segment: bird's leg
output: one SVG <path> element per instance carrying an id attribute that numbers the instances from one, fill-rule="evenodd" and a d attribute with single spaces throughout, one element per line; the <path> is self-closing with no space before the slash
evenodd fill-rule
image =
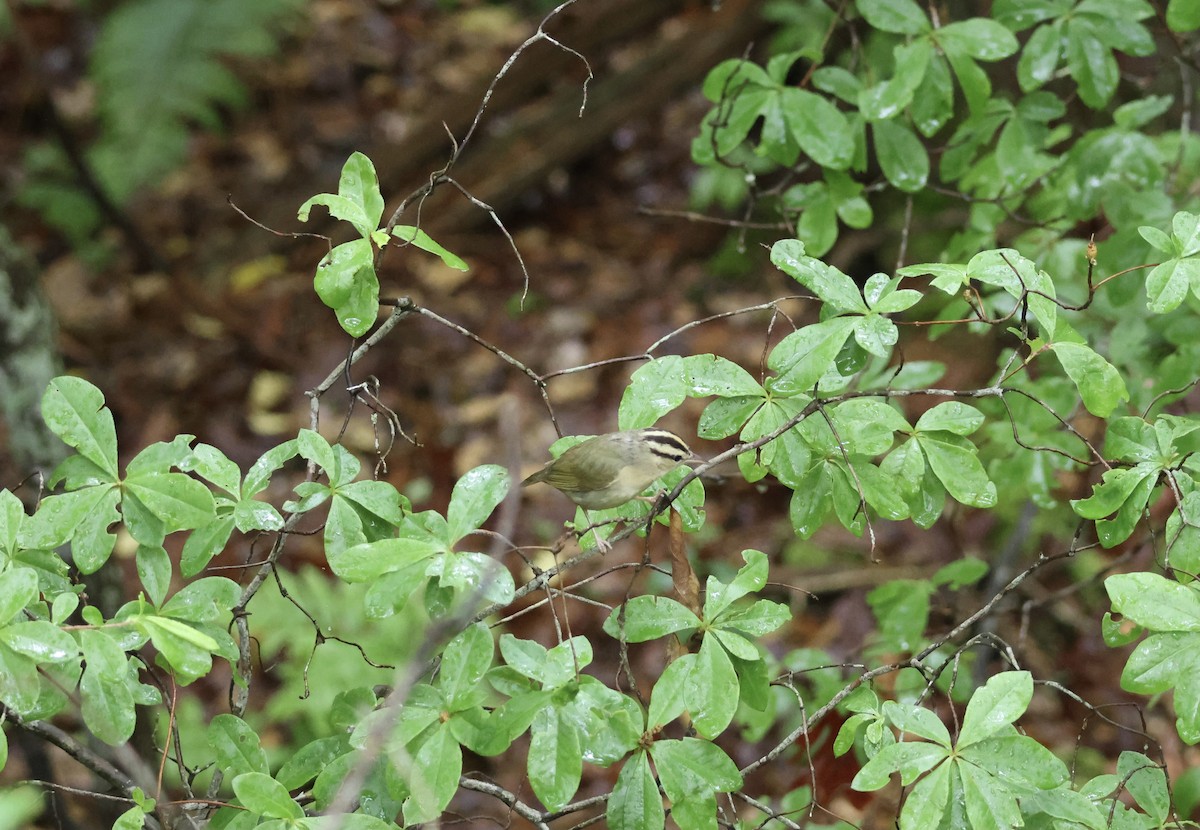
<path id="1" fill-rule="evenodd" d="M 579 508 L 583 513 L 587 523 L 582 533 L 573 521 L 565 522 L 565 526 L 569 528 L 579 543 L 582 549 L 582 538 L 590 532 L 595 540 L 597 550 L 603 555 L 612 549 L 612 545 L 604 538 L 598 532 L 599 523 L 593 522 L 587 510 L 583 508 Z"/>
<path id="2" fill-rule="evenodd" d="M 596 543 L 597 550 L 604 556 L 612 549 L 612 545 L 598 532 L 598 524 L 592 520 L 589 512 L 585 509 L 581 508 L 588 523 Z"/>

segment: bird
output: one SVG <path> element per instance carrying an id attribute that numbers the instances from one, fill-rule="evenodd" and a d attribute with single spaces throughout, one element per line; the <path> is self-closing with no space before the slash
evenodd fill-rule
<path id="1" fill-rule="evenodd" d="M 537 483 L 545 483 L 557 489 L 582 508 L 599 510 L 617 507 L 639 496 L 654 480 L 691 458 L 693 454 L 687 444 L 676 434 L 660 428 L 644 428 L 597 435 L 573 446 L 522 482 L 522 488 Z"/>

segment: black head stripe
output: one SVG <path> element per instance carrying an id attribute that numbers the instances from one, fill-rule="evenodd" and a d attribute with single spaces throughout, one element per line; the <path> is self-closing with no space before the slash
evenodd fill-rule
<path id="1" fill-rule="evenodd" d="M 671 433 L 655 431 L 644 434 L 644 438 L 649 449 L 656 456 L 669 460 L 681 460 L 691 456 L 691 451 L 681 439 Z"/>

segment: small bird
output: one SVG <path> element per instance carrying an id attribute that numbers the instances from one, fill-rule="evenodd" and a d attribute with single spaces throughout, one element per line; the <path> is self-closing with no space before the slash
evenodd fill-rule
<path id="1" fill-rule="evenodd" d="M 522 482 L 522 487 L 541 482 L 553 486 L 584 509 L 606 509 L 619 506 L 638 496 L 656 479 L 692 457 L 693 453 L 680 437 L 669 431 L 656 428 L 644 428 L 595 436 L 569 448 L 560 456 Z"/>

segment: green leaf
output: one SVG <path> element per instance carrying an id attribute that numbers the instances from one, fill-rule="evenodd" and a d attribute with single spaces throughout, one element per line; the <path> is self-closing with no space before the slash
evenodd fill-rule
<path id="1" fill-rule="evenodd" d="M 1166 12 L 1166 20 L 1169 28 L 1173 31 L 1180 33 L 1192 31 L 1200 27 L 1200 7 L 1191 0 L 1169 0 Z"/>
<path id="2" fill-rule="evenodd" d="M 578 681 L 578 691 L 568 709 L 581 725 L 580 730 L 584 740 L 582 748 L 591 763 L 602 766 L 609 766 L 624 757 L 635 748 L 645 728 L 645 719 L 641 705 L 629 696 L 609 688 L 593 677 L 581 675 Z"/>
<path id="3" fill-rule="evenodd" d="M 6 554 L 10 558 L 17 554 L 18 540 L 22 527 L 27 521 L 24 506 L 20 501 L 10 490 L 0 490 L 0 553 Z"/>
<path id="4" fill-rule="evenodd" d="M 1029 737 L 1008 730 L 1008 734 L 998 734 L 959 750 L 960 757 L 1006 780 L 1010 788 L 1031 789 L 1053 789 L 1070 779 L 1066 765 L 1046 747 Z"/>
<path id="5" fill-rule="evenodd" d="M 910 652 L 919 650 L 924 641 L 923 635 L 929 619 L 929 598 L 934 588 L 929 581 L 894 579 L 871 590 L 867 596 L 867 600 L 879 623 L 879 644 L 889 649 Z"/>
<path id="6" fill-rule="evenodd" d="M 1105 580 L 1105 587 L 1115 612 L 1122 614 L 1140 625 L 1155 631 L 1169 631 L 1200 632 L 1200 593 L 1190 585 L 1184 585 L 1157 574 L 1145 572 L 1140 573 L 1112 575 Z"/>
<path id="7" fill-rule="evenodd" d="M 510 484 L 507 470 L 497 465 L 484 465 L 468 471 L 455 484 L 446 515 L 450 539 L 456 541 L 479 528 L 507 494 Z"/>
<path id="8" fill-rule="evenodd" d="M 1165 313 L 1173 310 L 1181 304 L 1189 288 L 1195 289 L 1200 283 L 1200 262 L 1195 259 L 1183 259 L 1176 257 L 1164 261 L 1151 270 L 1146 279 L 1147 307 L 1155 313 Z"/>
<path id="9" fill-rule="evenodd" d="M 344 736 L 333 736 L 315 739 L 304 745 L 290 755 L 277 772 L 276 778 L 282 785 L 290 790 L 297 789 L 310 783 L 318 776 L 320 772 L 346 751 L 347 744 Z"/>
<path id="10" fill-rule="evenodd" d="M 320 194 L 309 199 L 299 208 L 298 219 L 306 223 L 312 205 L 325 205 L 334 217 L 351 223 L 364 239 L 369 239 L 373 232 L 378 228 L 384 207 L 384 202 L 379 190 L 377 175 L 374 167 L 368 156 L 356 151 L 346 161 L 341 172 L 337 197 L 330 194 Z"/>
<path id="11" fill-rule="evenodd" d="M 906 799 L 900 818 L 900 830 L 917 830 L 944 826 L 966 826 L 965 823 L 945 822 L 947 808 L 951 802 L 950 792 L 954 778 L 955 765 L 947 763 L 939 766 L 917 784 Z"/>
<path id="12" fill-rule="evenodd" d="M 194 473 L 224 490 L 232 496 L 238 497 L 241 479 L 240 469 L 218 449 L 208 444 L 200 443 L 190 450 L 188 454 L 178 466 L 182 471 Z"/>
<path id="13" fill-rule="evenodd" d="M 917 735 L 948 749 L 951 745 L 950 735 L 946 728 L 932 711 L 917 706 L 900 704 L 893 701 L 886 701 L 883 706 L 883 714 L 891 724 L 902 732 Z"/>
<path id="14" fill-rule="evenodd" d="M 1113 49 L 1135 56 L 1148 56 L 1156 50 L 1154 39 L 1145 26 L 1135 21 L 1154 15 L 1154 8 L 1142 0 L 1082 0 L 1077 8 L 1080 13 L 1078 17 L 1092 24 L 1100 40 Z"/>
<path id="15" fill-rule="evenodd" d="M 709 73 L 704 85 L 707 95 L 714 79 L 728 79 L 728 88 L 714 92 L 718 101 L 724 94 L 728 99 L 711 111 L 702 124 L 701 133 L 693 141 L 692 154 L 697 163 L 710 165 L 738 148 L 745 141 L 750 130 L 777 98 L 777 89 L 763 88 L 745 80 L 745 76 L 754 76 L 754 71 L 740 71 L 734 76 L 721 73 L 722 67 L 733 63 L 741 67 L 751 67 L 763 76 L 765 84 L 774 87 L 774 83 L 764 75 L 761 68 L 745 60 L 725 62 Z"/>
<path id="16" fill-rule="evenodd" d="M 70 505 L 77 509 L 66 514 L 58 514 L 57 519 L 72 521 L 71 534 L 71 546 L 75 564 L 84 575 L 94 573 L 107 561 L 113 550 L 116 540 L 115 534 L 108 532 L 108 528 L 122 518 L 116 508 L 121 493 L 114 487 L 100 486 L 44 499 L 35 516 L 35 520 L 47 512 L 51 521 L 56 515 L 51 511 L 46 511 L 52 498 L 59 507 Z"/>
<path id="17" fill-rule="evenodd" d="M 653 595 L 639 595 L 632 598 L 612 612 L 604 624 L 604 631 L 612 637 L 624 637 L 625 641 L 635 643 L 656 639 L 682 630 L 700 627 L 700 621 L 692 612 L 675 600 Z"/>
<path id="18" fill-rule="evenodd" d="M 848 103 L 856 103 L 863 87 L 860 79 L 842 67 L 832 66 L 821 66 L 812 73 L 812 81 L 814 88 L 835 96 Z"/>
<path id="19" fill-rule="evenodd" d="M 455 713 L 450 720 L 453 735 L 463 746 L 478 754 L 486 756 L 496 756 L 508 749 L 514 741 L 529 728 L 538 712 L 550 705 L 553 698 L 550 692 L 537 691 L 521 693 L 490 712 L 480 707 L 472 708 Z"/>
<path id="20" fill-rule="evenodd" d="M 79 650 L 73 638 L 55 624 L 45 620 L 25 620 L 12 623 L 0 629 L 0 641 L 13 651 L 35 660 L 40 664 L 64 663 L 78 660 Z"/>
<path id="21" fill-rule="evenodd" d="M 247 723 L 235 715 L 224 713 L 213 716 L 208 728 L 207 739 L 208 744 L 214 751 L 218 767 L 228 776 L 235 776 L 248 772 L 269 773 L 269 767 L 266 753 L 261 745 L 259 737 Z"/>
<path id="22" fill-rule="evenodd" d="M 871 276 L 864 285 L 863 294 L 871 310 L 883 314 L 899 312 L 907 309 L 919 302 L 922 297 L 921 292 L 912 289 L 896 290 L 902 278 L 898 277 L 888 278 L 886 274 L 879 273 Z"/>
<path id="23" fill-rule="evenodd" d="M 274 531 L 281 530 L 285 524 L 278 510 L 271 504 L 251 498 L 246 498 L 236 503 L 233 512 L 230 517 L 239 532 L 248 533 L 259 530 Z M 361 484 L 379 484 L 385 487 L 391 487 L 381 482 L 361 482 Z"/>
<path id="24" fill-rule="evenodd" d="M 188 624 L 166 617 L 154 615 L 139 615 L 133 619 L 138 628 L 149 636 L 162 658 L 174 669 L 177 682 L 185 686 L 210 672 L 212 664 L 211 655 L 218 650 L 219 644 L 211 637 Z"/>
<path id="25" fill-rule="evenodd" d="M 967 266 L 962 264 L 922 263 L 904 267 L 897 270 L 896 275 L 906 277 L 914 277 L 930 275 L 935 278 L 930 282 L 934 287 L 948 294 L 956 294 L 969 279 Z"/>
<path id="26" fill-rule="evenodd" d="M 851 783 L 853 789 L 864 792 L 880 789 L 887 784 L 891 774 L 900 772 L 902 784 L 908 785 L 946 758 L 949 752 L 947 748 L 934 743 L 908 741 L 891 744 L 884 747 L 863 766 L 855 776 Z"/>
<path id="27" fill-rule="evenodd" d="M 33 660 L 15 652 L 0 642 L 0 700 L 23 716 L 36 711 L 41 689 L 37 663 Z M 88 705 L 86 695 L 83 702 Z"/>
<path id="28" fill-rule="evenodd" d="M 519 639 L 510 634 L 506 633 L 501 635 L 499 643 L 501 654 L 506 664 L 512 667 L 525 676 L 543 683 L 544 669 L 548 654 L 547 649 L 532 640 Z"/>
<path id="29" fill-rule="evenodd" d="M 1141 418 L 1132 416 L 1125 416 L 1111 420 L 1105 438 L 1104 449 L 1106 456 L 1130 463 L 1154 462 L 1159 454 L 1154 427 Z"/>
<path id="30" fill-rule="evenodd" d="M 853 747 L 858 734 L 864 725 L 874 720 L 873 716 L 861 713 L 850 716 L 842 723 L 833 745 L 834 757 L 841 757 Z"/>
<path id="31" fill-rule="evenodd" d="M 477 689 L 494 658 L 494 645 L 491 634 L 484 624 L 476 623 L 462 632 L 447 645 L 443 653 L 438 683 L 452 709 L 475 704 Z"/>
<path id="32" fill-rule="evenodd" d="M 105 405 L 103 394 L 94 386 L 81 378 L 61 376 L 51 381 L 42 398 L 42 414 L 47 427 L 73 448 L 103 471 L 108 480 L 114 482 L 118 479 L 116 434 L 112 413 Z"/>
<path id="33" fill-rule="evenodd" d="M 857 103 L 864 118 L 872 122 L 894 118 L 906 109 L 914 99 L 914 93 L 921 83 L 928 68 L 933 53 L 931 44 L 926 38 L 895 46 L 894 52 L 894 69 L 892 77 L 875 86 L 865 90 L 859 95 Z"/>
<path id="34" fill-rule="evenodd" d="M 728 95 L 730 90 L 748 87 L 774 87 L 776 82 L 758 64 L 742 59 L 727 59 L 711 69 L 706 77 L 702 89 L 704 96 L 710 101 L 715 103 L 720 102 Z"/>
<path id="35" fill-rule="evenodd" d="M 541 676 L 546 688 L 556 688 L 561 687 L 576 679 L 581 669 L 589 665 L 593 659 L 593 650 L 590 642 L 584 636 L 576 636 L 557 644 L 547 652 Z"/>
<path id="36" fill-rule="evenodd" d="M 687 683 L 685 698 L 698 734 L 709 739 L 714 738 L 728 726 L 737 710 L 739 683 L 731 661 L 726 651 L 713 638 L 705 637 L 697 654 L 696 662 Z"/>
<path id="37" fill-rule="evenodd" d="M 1058 66 L 1061 56 L 1062 32 L 1063 26 L 1058 20 L 1051 24 L 1037 28 L 1027 41 L 1018 64 L 1018 78 L 1022 91 L 1029 92 L 1039 88 L 1050 80 Z"/>
<path id="38" fill-rule="evenodd" d="M 1140 100 L 1130 101 L 1117 108 L 1113 114 L 1114 123 L 1119 127 L 1126 130 L 1136 130 L 1169 110 L 1174 102 L 1174 97 L 1169 95 L 1151 95 Z"/>
<path id="39" fill-rule="evenodd" d="M 445 265 L 453 269 L 464 272 L 469 270 L 468 264 L 460 257 L 446 249 L 434 240 L 424 231 L 412 226 L 398 225 L 392 229 L 392 235 L 401 240 L 440 257 Z"/>
<path id="40" fill-rule="evenodd" d="M 125 492 L 121 504 L 121 510 L 125 526 L 131 537 L 141 545 L 160 546 L 165 538 L 166 530 L 162 519 L 139 499 L 134 492 Z"/>
<path id="41" fill-rule="evenodd" d="M 1067 65 L 1071 75 L 1077 83 L 1081 100 L 1092 109 L 1099 109 L 1105 106 L 1115 90 L 1119 76 L 1119 69 L 1110 49 L 1099 35 L 1091 21 L 1085 16 L 1073 16 L 1066 22 L 1066 45 Z"/>
<path id="42" fill-rule="evenodd" d="M 1115 367 L 1087 345 L 1068 342 L 1059 342 L 1050 345 L 1067 374 L 1076 385 L 1088 411 L 1100 418 L 1108 418 L 1121 401 L 1129 400 L 1129 395 L 1122 377 Z"/>
<path id="43" fill-rule="evenodd" d="M 1048 337 L 1052 335 L 1061 340 L 1068 339 L 1059 330 L 1057 313 L 1058 308 L 1053 299 L 1055 295 L 1054 284 L 1045 272 L 1037 268 L 1035 263 L 1012 249 L 982 251 L 972 258 L 967 267 L 967 277 L 1002 288 L 1013 297 L 1027 304 Z"/>
<path id="44" fill-rule="evenodd" d="M 1031 794 L 1027 793 L 1021 796 L 1021 805 L 1026 815 L 1041 813 L 1064 822 L 1067 827 L 1079 826 L 1091 830 L 1105 830 L 1108 826 L 1105 813 L 1085 794 L 1066 788 L 1058 788 L 1053 790 L 1038 791 Z"/>
<path id="45" fill-rule="evenodd" d="M 339 480 L 338 459 L 333 448 L 325 438 L 316 431 L 308 429 L 300 429 L 296 441 L 297 453 L 303 458 L 314 463 L 326 473 L 331 485 L 335 484 Z"/>
<path id="46" fill-rule="evenodd" d="M 866 463 L 853 464 L 854 475 L 850 475 L 850 466 L 839 458 L 833 464 L 841 471 L 842 497 L 846 500 L 839 504 L 839 493 L 834 491 L 834 508 L 845 527 L 851 529 L 854 534 L 862 534 L 864 519 L 859 507 L 859 497 L 876 510 L 880 516 L 896 523 L 908 517 L 908 506 L 900 493 L 900 482 L 895 481 L 874 464 Z"/>
<path id="47" fill-rule="evenodd" d="M 124 743 L 132 735 L 136 720 L 133 695 L 127 679 L 130 671 L 127 656 L 111 637 L 100 631 L 86 629 L 78 632 L 86 666 L 79 682 L 79 692 L 82 698 L 82 715 L 89 730 L 99 739 L 114 746 Z"/>
<path id="48" fill-rule="evenodd" d="M 895 408 L 880 400 L 868 398 L 859 398 L 843 402 L 834 409 L 832 419 L 836 425 L 838 438 L 848 452 L 865 456 L 875 456 L 887 452 L 893 445 L 895 432 L 911 429 L 906 420 Z"/>
<path id="49" fill-rule="evenodd" d="M 993 20 L 978 17 L 950 23 L 934 31 L 934 36 L 944 49 L 960 52 L 982 61 L 998 61 L 1015 53 L 1018 48 L 1017 40 L 1010 30 L 1001 24 Z"/>
<path id="50" fill-rule="evenodd" d="M 1070 503 L 1078 516 L 1097 521 L 1097 531 L 1103 546 L 1110 547 L 1122 541 L 1132 533 L 1156 484 L 1159 468 L 1154 462 L 1143 462 L 1131 468 L 1116 468 L 1105 473 L 1101 482 L 1094 487 L 1092 496 L 1082 500 L 1074 500 Z"/>
<path id="51" fill-rule="evenodd" d="M 437 554 L 447 552 L 447 543 L 419 527 L 415 521 L 406 519 L 401 526 L 399 537 L 360 544 L 340 551 L 330 552 L 328 559 L 330 567 L 339 578 L 352 583 L 370 582 L 386 574 L 403 571 Z"/>
<path id="52" fill-rule="evenodd" d="M 336 246 L 318 262 L 313 287 L 323 303 L 334 310 L 343 329 L 356 338 L 365 334 L 373 324 L 378 312 L 379 282 L 373 266 L 371 245 L 368 240 L 360 239 Z"/>
<path id="53" fill-rule="evenodd" d="M 8 787 L 0 793 L 0 830 L 19 830 L 31 826 L 33 821 L 45 811 L 45 796 L 41 789 L 33 786 Z M 142 828 L 142 811 L 135 807 L 140 815 L 134 828 Z M 0 745 L 4 745 L 4 738 L 0 733 Z M 0 756 L 0 762 L 6 759 Z M 122 827 L 118 830 L 126 830 Z"/>
<path id="54" fill-rule="evenodd" d="M 799 210 L 799 219 L 796 225 L 796 235 L 813 255 L 820 256 L 829 251 L 837 240 L 838 232 L 837 211 L 824 181 L 792 186 L 783 197 L 788 210 Z"/>
<path id="55" fill-rule="evenodd" d="M 926 185 L 930 170 L 928 154 L 918 138 L 907 126 L 896 121 L 885 120 L 873 122 L 872 126 L 877 158 L 885 176 L 899 190 L 910 193 L 918 192 Z"/>
<path id="56" fill-rule="evenodd" d="M 367 523 L 376 528 L 382 524 L 391 525 L 383 532 L 390 533 L 401 524 L 408 509 L 408 502 L 396 489 L 392 484 L 384 481 L 362 480 L 337 487 L 337 494 L 341 499 L 351 502 Z M 248 500 L 242 504 L 251 504 L 270 509 L 265 503 Z M 380 522 L 372 522 L 375 517 Z"/>
<path id="57" fill-rule="evenodd" d="M 686 697 L 689 691 L 691 678 L 697 659 L 695 653 L 685 653 L 666 666 L 653 688 L 646 718 L 648 727 L 654 729 L 663 726 L 681 715 L 687 708 Z"/>
<path id="58" fill-rule="evenodd" d="M 993 5 L 993 17 L 1013 31 L 1020 31 L 1044 20 L 1066 14 L 1075 4 L 1075 0 L 997 0 Z"/>
<path id="59" fill-rule="evenodd" d="M 223 577 L 206 577 L 192 582 L 184 586 L 160 609 L 162 615 L 182 620 L 200 623 L 213 623 L 224 622 L 225 617 L 241 597 L 241 588 L 233 581 Z"/>
<path id="60" fill-rule="evenodd" d="M 651 745 L 650 751 L 662 782 L 663 789 L 673 803 L 697 796 L 705 796 L 723 792 L 732 792 L 743 786 L 743 779 L 736 765 L 723 750 L 710 742 L 691 738 L 657 741 Z"/>
<path id="61" fill-rule="evenodd" d="M 922 414 L 915 427 L 917 431 L 930 431 L 943 430 L 964 437 L 976 431 L 984 423 L 984 416 L 973 406 L 956 401 L 950 401 L 939 404 Z"/>
<path id="62" fill-rule="evenodd" d="M 859 12 L 872 27 L 888 32 L 899 34 L 915 35 L 922 34 L 930 30 L 930 24 L 920 7 L 912 0 L 860 0 L 856 5 Z"/>
<path id="63" fill-rule="evenodd" d="M 15 619 L 27 606 L 38 598 L 39 594 L 37 573 L 32 568 L 22 567 L 14 567 L 0 573 L 0 624 L 5 624 Z"/>
<path id="64" fill-rule="evenodd" d="M 843 170 L 850 166 L 854 144 L 852 131 L 846 116 L 826 98 L 796 87 L 787 87 L 781 91 L 780 105 L 783 109 L 784 120 L 793 138 L 802 151 L 822 167 Z"/>
<path id="65" fill-rule="evenodd" d="M 988 74 L 972 59 L 964 53 L 953 49 L 946 49 L 945 54 L 967 102 L 971 115 L 980 115 L 986 113 L 991 94 L 991 85 Z"/>
<path id="66" fill-rule="evenodd" d="M 854 330 L 855 339 L 858 344 L 869 353 L 885 360 L 890 357 L 892 348 L 898 340 L 898 330 L 896 324 L 876 313 L 872 313 L 860 318 Z"/>
<path id="67" fill-rule="evenodd" d="M 304 815 L 304 811 L 292 798 L 284 786 L 269 775 L 261 772 L 247 772 L 235 777 L 232 782 L 233 790 L 241 804 L 251 811 L 268 818 L 287 819 L 301 819 Z"/>
<path id="68" fill-rule="evenodd" d="M 988 563 L 980 559 L 966 557 L 947 564 L 937 570 L 929 581 L 935 585 L 946 585 L 955 591 L 976 583 L 990 570 Z"/>
<path id="69" fill-rule="evenodd" d="M 1032 698 L 1033 688 L 1032 676 L 1027 672 L 1011 671 L 992 676 L 982 688 L 976 690 L 967 706 L 957 744 L 960 749 L 990 737 L 1013 722 L 1025 712 Z"/>
<path id="70" fill-rule="evenodd" d="M 271 474 L 279 469 L 297 454 L 298 443 L 296 439 L 291 439 L 276 446 L 264 453 L 248 470 L 242 487 L 241 496 L 248 499 L 266 489 L 269 483 Z"/>
<path id="71" fill-rule="evenodd" d="M 700 354 L 683 358 L 683 367 L 689 388 L 688 393 L 689 397 L 700 397 L 717 396 L 721 398 L 739 399 L 764 395 L 764 389 L 745 369 L 726 359 L 712 354 Z"/>
<path id="72" fill-rule="evenodd" d="M 795 531 L 803 539 L 809 538 L 821 527 L 832 505 L 832 486 L 830 477 L 824 464 L 815 464 L 793 488 L 789 509 L 789 517 Z"/>
<path id="73" fill-rule="evenodd" d="M 577 791 L 582 775 L 582 760 L 581 737 L 577 728 L 554 707 L 544 707 L 534 716 L 528 758 L 529 781 L 535 793 L 548 810 L 555 811 L 565 806 Z"/>
<path id="74" fill-rule="evenodd" d="M 834 367 L 834 363 L 850 335 L 858 324 L 858 317 L 837 317 L 809 325 L 790 334 L 780 341 L 771 352 L 768 359 L 768 367 L 779 374 L 770 380 L 768 386 L 772 392 L 782 395 L 791 395 L 811 392 L 821 378 Z"/>
<path id="75" fill-rule="evenodd" d="M 1017 803 L 1016 792 L 1000 777 L 991 770 L 973 765 L 960 763 L 955 766 L 962 782 L 964 807 L 972 827 L 978 830 L 1005 830 L 1009 828 L 1022 826 L 1021 810 Z"/>
<path id="76" fill-rule="evenodd" d="M 690 392 L 687 365 L 682 357 L 670 355 L 647 362 L 634 372 L 622 397 L 618 412 L 618 424 L 622 430 L 635 429 L 652 426 L 663 415 L 681 405 Z"/>
<path id="77" fill-rule="evenodd" d="M 767 556 L 760 551 L 749 549 L 743 551 L 741 555 L 745 564 L 727 586 L 712 576 L 708 577 L 705 594 L 704 615 L 711 622 L 719 619 L 721 615 L 731 604 L 749 593 L 759 591 L 765 586 L 769 567 Z"/>
<path id="78" fill-rule="evenodd" d="M 410 795 L 404 802 L 403 815 L 405 824 L 415 824 L 435 821 L 446 808 L 458 787 L 462 769 L 462 750 L 453 737 L 447 724 L 438 724 L 413 756 L 407 779 Z"/>
<path id="79" fill-rule="evenodd" d="M 150 546 L 139 543 L 135 560 L 139 579 L 151 602 L 156 605 L 161 604 L 165 598 L 169 587 L 172 569 L 170 557 L 161 545 Z"/>
<path id="80" fill-rule="evenodd" d="M 61 626 L 79 609 L 80 601 L 79 595 L 69 592 L 64 592 L 54 597 L 51 607 L 51 621 L 57 626 Z"/>
<path id="81" fill-rule="evenodd" d="M 1161 825 L 1166 823 L 1171 808 L 1166 776 L 1163 768 L 1142 753 L 1123 750 L 1118 758 L 1117 773 L 1125 783 L 1126 788 L 1137 803 L 1155 822 Z"/>
<path id="82" fill-rule="evenodd" d="M 786 239 L 775 243 L 771 249 L 771 260 L 772 264 L 812 291 L 821 300 L 840 312 L 851 312 L 866 313 L 868 309 L 857 286 L 851 278 L 836 268 L 807 255 L 803 243 L 798 240 Z"/>
<path id="83" fill-rule="evenodd" d="M 1173 237 L 1178 243 L 1180 257 L 1191 257 L 1200 252 L 1200 215 L 1184 211 L 1179 211 L 1174 216 L 1172 222 Z"/>
<path id="84" fill-rule="evenodd" d="M 220 516 L 190 534 L 184 544 L 180 561 L 180 570 L 183 577 L 190 578 L 200 573 L 216 555 L 222 551 L 234 529 L 234 515 Z"/>
<path id="85" fill-rule="evenodd" d="M 184 474 L 162 472 L 128 476 L 123 484 L 127 493 L 133 495 L 162 522 L 164 531 L 168 533 L 184 529 L 201 527 L 211 521 L 216 506 L 210 490 L 200 482 Z"/>
<path id="86" fill-rule="evenodd" d="M 681 830 L 712 830 L 716 825 L 718 810 L 716 797 L 712 795 L 706 795 L 674 800 L 671 805 L 671 818 L 674 824 Z"/>
<path id="87" fill-rule="evenodd" d="M 637 751 L 623 766 L 607 803 L 606 816 L 608 827 L 612 830 L 658 830 L 665 825 L 665 813 L 657 784 L 651 771 L 646 751 Z"/>
<path id="88" fill-rule="evenodd" d="M 751 641 L 741 634 L 723 626 L 711 628 L 705 636 L 715 638 L 720 645 L 724 648 L 731 660 L 737 659 L 746 663 L 762 660 L 759 650 Z M 735 672 L 738 667 L 735 663 Z"/>
<path id="89" fill-rule="evenodd" d="M 978 507 L 993 507 L 997 502 L 996 486 L 990 481 L 979 459 L 975 447 L 966 439 L 953 434 L 940 432 L 917 433 L 916 438 L 930 468 L 949 494 L 961 503 Z"/>
<path id="90" fill-rule="evenodd" d="M 953 85 L 949 65 L 943 56 L 935 54 L 930 61 L 920 85 L 915 90 L 910 112 L 914 125 L 922 135 L 928 138 L 940 131 L 952 117 L 954 104 Z"/>

